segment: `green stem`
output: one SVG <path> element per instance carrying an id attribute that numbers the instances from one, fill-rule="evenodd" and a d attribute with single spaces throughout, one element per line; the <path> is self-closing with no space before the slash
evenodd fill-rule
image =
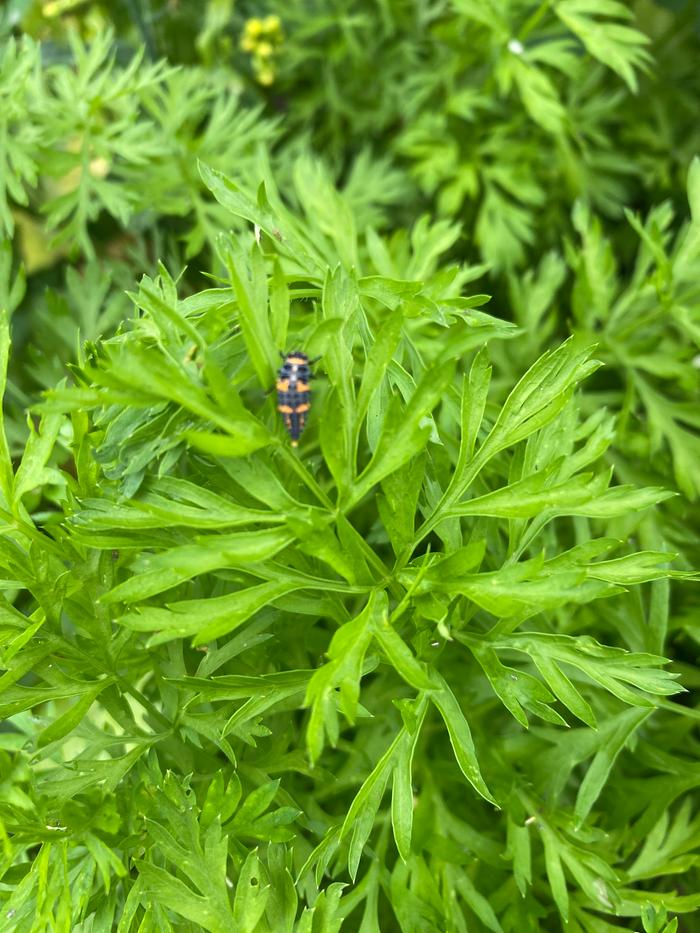
<path id="1" fill-rule="evenodd" d="M 55 540 L 32 524 L 13 514 L 4 508 L 0 508 L 0 517 L 6 521 L 9 527 L 23 534 L 31 540 L 38 543 L 43 547 L 51 551 L 55 556 L 63 558 L 66 556 L 65 546 L 61 546 Z"/>
<path id="2" fill-rule="evenodd" d="M 458 501 L 465 490 L 471 485 L 486 461 L 478 453 L 472 460 L 465 473 L 458 485 L 451 486 L 447 489 L 431 514 L 418 529 L 415 536 L 411 551 L 444 519 L 448 517 L 446 513 Z"/>
<path id="3" fill-rule="evenodd" d="M 117 681 L 123 692 L 131 695 L 148 712 L 158 721 L 164 724 L 167 732 L 173 732 L 173 725 L 171 721 L 150 702 L 140 691 L 119 674 L 116 674 Z"/>
<path id="4" fill-rule="evenodd" d="M 293 454 L 285 444 L 280 443 L 278 449 L 280 455 L 286 463 L 297 475 L 323 506 L 330 511 L 334 512 L 334 506 L 330 499 L 305 467 L 298 457 Z"/>
<path id="5" fill-rule="evenodd" d="M 522 41 L 534 30 L 544 16 L 549 10 L 551 6 L 551 0 L 543 0 L 539 7 L 528 19 L 520 31 L 519 38 Z"/>
<path id="6" fill-rule="evenodd" d="M 386 583 L 394 598 L 400 598 L 402 594 L 403 588 L 393 577 L 391 571 L 359 532 L 355 528 L 348 520 L 348 526 L 355 538 L 357 544 L 359 548 L 363 553 L 368 563 L 381 577 L 380 583 Z"/>

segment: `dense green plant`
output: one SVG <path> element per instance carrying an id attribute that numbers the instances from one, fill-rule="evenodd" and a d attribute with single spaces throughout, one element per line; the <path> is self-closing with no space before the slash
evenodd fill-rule
<path id="1" fill-rule="evenodd" d="M 435 211 L 462 219 L 480 254 L 494 268 L 511 268 L 559 241 L 573 198 L 584 196 L 594 208 L 615 219 L 644 190 L 654 201 L 682 189 L 686 165 L 700 144 L 694 118 L 698 89 L 697 60 L 700 38 L 692 2 L 674 17 L 660 6 L 635 10 L 616 0 L 454 0 L 448 3 L 378 3 L 367 0 L 291 4 L 274 0 L 268 5 L 282 17 L 286 37 L 277 68 L 276 92 L 291 101 L 286 124 L 298 122 L 335 164 L 342 165 L 349 151 L 376 135 L 412 177 Z M 379 93 L 367 95 L 368 70 Z"/>
<path id="2" fill-rule="evenodd" d="M 198 4 L 181 3 L 174 12 L 164 0 L 152 0 L 145 15 L 135 17 L 131 1 L 93 5 L 98 22 L 111 22 L 136 46 L 144 40 L 151 56 L 218 64 L 205 73 L 192 66 L 179 76 L 134 62 L 117 78 L 105 60 L 110 34 L 99 34 L 75 84 L 63 60 L 47 69 L 46 81 L 38 81 L 31 54 L 7 55 L 6 68 L 18 72 L 7 117 L 29 112 L 15 144 L 18 155 L 36 142 L 70 149 L 65 164 L 39 163 L 51 175 L 73 169 L 70 191 L 44 206 L 52 223 L 93 251 L 83 226 L 103 208 L 121 221 L 146 205 L 161 215 L 188 215 L 187 246 L 195 253 L 213 224 L 185 155 L 193 153 L 240 176 L 256 141 L 272 139 L 272 128 L 260 121 L 255 102 L 282 119 L 277 135 L 290 147 L 309 139 L 341 176 L 370 139 L 404 176 L 403 192 L 427 197 L 435 210 L 464 220 L 480 252 L 493 268 L 517 266 L 546 245 L 557 245 L 573 198 L 583 195 L 594 208 L 615 219 L 643 192 L 654 200 L 679 195 L 688 161 L 700 146 L 694 113 L 700 33 L 692 1 L 673 14 L 662 5 L 638 4 L 637 11 L 616 0 L 499 0 L 420 4 L 355 0 L 351 4 L 269 3 L 265 9 L 276 22 L 261 59 L 251 33 L 266 28 L 258 5 L 213 1 L 202 21 Z M 13 198 L 37 177 L 33 156 L 18 162 Z M 38 3 L 21 2 L 28 25 L 36 20 Z M 75 102 L 80 98 L 92 100 L 87 125 Z M 247 117 L 238 100 L 245 88 L 251 108 Z M 200 125 L 210 108 L 215 112 L 205 133 Z M 40 31 L 55 30 L 56 17 L 48 17 Z M 186 31 L 199 32 L 196 43 L 181 41 Z M 382 93 L 367 94 L 368 79 Z"/>
<path id="3" fill-rule="evenodd" d="M 692 1 L 551 0 L 287 2 L 11 2 L 0 10 L 0 351 L 4 416 L 0 438 L 0 710 L 0 928 L 22 931 L 535 931 L 694 930 L 699 897 L 697 596 L 700 393 L 700 174 L 697 108 L 700 23 Z M 299 347 L 318 357 L 311 418 L 297 453 L 290 448 L 271 395 L 280 351 Z"/>
<path id="4" fill-rule="evenodd" d="M 51 390 L 16 469 L 5 453 L 2 476 L 5 571 L 13 599 L 3 602 L 3 712 L 13 723 L 4 743 L 5 907 L 17 929 L 407 929 L 537 929 L 563 917 L 574 930 L 601 930 L 599 917 L 693 911 L 700 901 L 661 880 L 691 867 L 697 827 L 688 797 L 699 780 L 689 760 L 695 711 L 670 698 L 681 688 L 662 660 L 667 636 L 671 553 L 642 547 L 649 508 L 670 496 L 661 488 L 614 485 L 602 459 L 614 436 L 614 418 L 600 410 L 582 419 L 579 389 L 598 367 L 590 342 L 576 337 L 543 354 L 517 384 L 491 394 L 487 344 L 517 338 L 514 327 L 477 309 L 486 296 L 460 297 L 470 270 L 436 261 L 452 239 L 444 226 L 419 222 L 408 245 L 373 237 L 371 251 L 346 226 L 327 233 L 287 211 L 272 187 L 254 201 L 225 177 L 203 167 L 203 177 L 222 206 L 251 226 L 217 241 L 225 281 L 185 299 L 164 267 L 132 296 L 138 312 L 118 336 L 89 345 L 70 385 Z M 290 345 L 322 353 L 316 405 L 300 459 L 290 450 L 269 398 L 278 347 Z M 371 267 L 394 261 L 400 278 Z"/>
<path id="5" fill-rule="evenodd" d="M 181 234 L 189 253 L 197 252 L 218 222 L 203 197 L 201 184 L 191 168 L 197 155 L 221 166 L 234 164 L 242 174 L 260 142 L 270 139 L 273 127 L 254 110 L 243 110 L 227 75 L 208 72 L 205 80 L 197 68 L 185 72 L 167 68 L 163 62 L 147 66 L 137 54 L 125 68 L 114 64 L 113 37 L 108 31 L 87 46 L 70 34 L 73 61 L 39 68 L 40 48 L 26 36 L 19 45 L 12 37 L 3 46 L 0 77 L 4 87 L 1 121 L 3 143 L 0 197 L 0 220 L 5 233 L 12 233 L 15 221 L 8 201 L 27 206 L 40 178 L 37 207 L 45 214 L 48 231 L 56 231 L 56 243 L 75 243 L 88 258 L 96 253 L 87 225 L 105 212 L 125 226 L 136 212 L 142 215 L 140 227 L 148 223 L 148 214 L 186 218 Z"/>
<path id="6" fill-rule="evenodd" d="M 571 326 L 578 333 L 597 343 L 597 351 L 611 374 L 596 392 L 588 395 L 592 409 L 602 401 L 622 415 L 616 441 L 617 465 L 627 475 L 642 476 L 636 464 L 640 458 L 648 475 L 673 475 L 678 488 L 691 500 L 700 493 L 698 418 L 696 402 L 700 389 L 700 293 L 698 285 L 700 270 L 700 159 L 691 164 L 688 181 L 691 220 L 674 229 L 674 213 L 669 201 L 653 208 L 642 218 L 627 211 L 627 218 L 638 239 L 628 275 L 620 276 L 620 259 L 600 222 L 581 202 L 575 206 L 573 221 L 577 239 L 566 242 L 566 258 L 573 274 L 570 296 Z M 510 276 L 509 285 L 514 317 L 525 333 L 517 348 L 526 361 L 531 362 L 552 337 L 546 325 L 556 320 L 561 287 L 566 277 L 566 260 L 553 250 L 544 256 L 538 268 L 523 276 Z"/>

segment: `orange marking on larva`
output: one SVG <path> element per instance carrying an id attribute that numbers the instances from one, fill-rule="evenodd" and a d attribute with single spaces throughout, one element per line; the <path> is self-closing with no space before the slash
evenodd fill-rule
<path id="1" fill-rule="evenodd" d="M 289 379 L 283 380 L 278 380 L 276 384 L 276 388 L 278 392 L 284 392 L 288 391 L 289 387 Z"/>
<path id="2" fill-rule="evenodd" d="M 306 383 L 299 381 L 298 381 L 295 386 L 296 390 L 299 392 L 304 392 L 309 391 L 309 387 Z"/>
<path id="3" fill-rule="evenodd" d="M 291 406 L 287 405 L 278 405 L 278 411 L 282 413 L 290 413 L 294 412 L 295 409 Z"/>
<path id="4" fill-rule="evenodd" d="M 298 404 L 294 410 L 297 414 L 307 412 L 311 406 L 307 403 L 303 403 L 299 405 Z"/>
<path id="5" fill-rule="evenodd" d="M 308 363 L 308 360 L 300 357 L 294 356 L 289 356 L 286 361 L 287 362 L 298 365 L 304 365 Z"/>

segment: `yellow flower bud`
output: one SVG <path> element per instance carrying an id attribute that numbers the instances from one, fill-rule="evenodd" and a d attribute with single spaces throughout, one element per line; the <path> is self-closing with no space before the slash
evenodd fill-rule
<path id="1" fill-rule="evenodd" d="M 264 31 L 269 34 L 279 32 L 281 28 L 281 21 L 279 16 L 275 14 L 271 14 L 264 18 L 262 22 Z"/>
<path id="2" fill-rule="evenodd" d="M 258 18 L 250 18 L 245 25 L 245 35 L 254 38 L 259 36 L 263 31 L 263 22 Z"/>
<path id="3" fill-rule="evenodd" d="M 104 157 L 97 157 L 99 158 L 92 159 L 89 164 L 89 171 L 92 176 L 96 178 L 104 178 L 110 173 L 110 164 Z"/>

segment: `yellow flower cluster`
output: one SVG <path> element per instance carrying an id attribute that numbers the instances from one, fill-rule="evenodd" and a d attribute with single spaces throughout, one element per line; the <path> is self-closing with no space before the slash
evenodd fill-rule
<path id="1" fill-rule="evenodd" d="M 268 86 L 273 83 L 275 76 L 275 58 L 283 39 L 280 17 L 274 14 L 261 18 L 252 18 L 247 20 L 240 43 L 241 49 L 251 55 L 252 63 L 255 76 L 259 83 Z"/>

